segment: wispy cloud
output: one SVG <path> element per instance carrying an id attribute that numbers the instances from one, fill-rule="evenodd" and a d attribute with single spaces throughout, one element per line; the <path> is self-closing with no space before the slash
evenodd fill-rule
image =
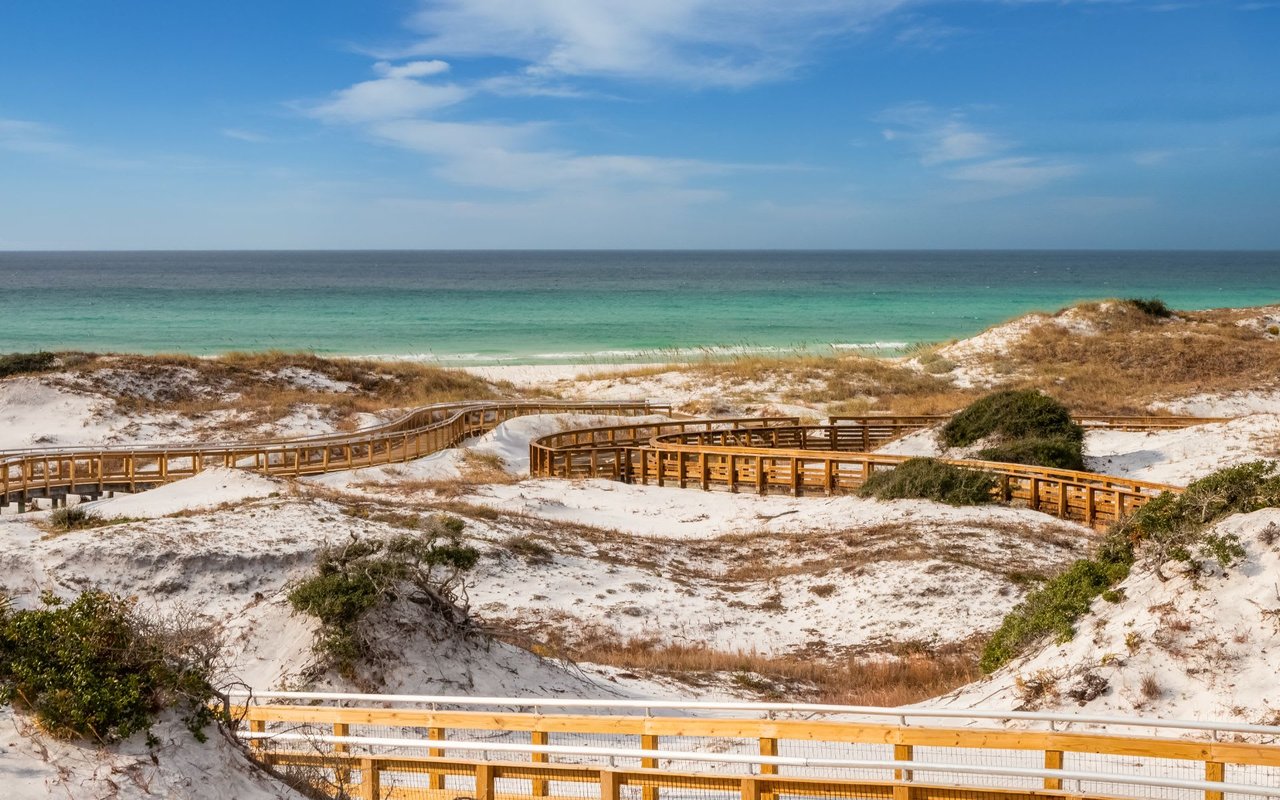
<path id="1" fill-rule="evenodd" d="M 70 141 L 61 130 L 43 123 L 27 120 L 0 118 L 0 150 L 40 156 L 73 162 L 88 167 L 111 170 L 137 166 L 136 162 L 103 154 Z"/>
<path id="2" fill-rule="evenodd" d="M 410 117 L 425 111 L 434 110 L 462 102 L 471 94 L 470 90 L 452 83 L 427 83 L 417 79 L 439 74 L 447 70 L 448 65 L 440 61 L 418 61 L 396 66 L 384 61 L 376 63 L 373 69 L 383 77 L 358 83 L 333 93 L 326 101 L 306 107 L 306 112 L 312 116 L 329 121 L 360 122 Z"/>
<path id="3" fill-rule="evenodd" d="M 911 0 L 793 0 L 785 4 L 770 0 L 446 0 L 423 3 L 409 24 L 423 38 L 393 54 L 403 57 L 416 55 L 506 58 L 524 62 L 523 73 L 540 77 L 599 77 L 635 80 L 654 80 L 699 86 L 741 87 L 785 77 L 810 58 L 812 48 L 819 42 L 862 30 Z"/>
<path id="4" fill-rule="evenodd" d="M 224 128 L 219 132 L 224 136 L 228 138 L 240 141 L 252 143 L 266 143 L 272 141 L 269 136 L 252 131 L 236 128 Z"/>
<path id="5" fill-rule="evenodd" d="M 1047 157 L 1020 153 L 1016 142 L 975 126 L 961 110 L 941 111 L 923 103 L 910 103 L 887 109 L 874 120 L 887 125 L 882 132 L 884 140 L 904 145 L 922 167 L 941 170 L 939 174 L 950 180 L 987 185 L 989 197 L 1028 191 L 1080 173 L 1079 165 Z"/>
<path id="6" fill-rule="evenodd" d="M 1008 143 L 988 132 L 980 130 L 971 124 L 961 111 L 942 112 L 924 103 L 909 103 L 887 109 L 876 117 L 876 121 L 888 125 L 881 133 L 886 140 L 904 143 L 918 155 L 921 165 L 932 166 L 988 156 L 1007 149 Z"/>
<path id="7" fill-rule="evenodd" d="M 1079 169 L 1077 165 L 1050 161 L 1028 156 L 1019 156 L 994 159 L 962 165 L 949 170 L 946 174 L 951 179 L 994 185 L 1015 192 L 1027 191 L 1078 173 Z"/>

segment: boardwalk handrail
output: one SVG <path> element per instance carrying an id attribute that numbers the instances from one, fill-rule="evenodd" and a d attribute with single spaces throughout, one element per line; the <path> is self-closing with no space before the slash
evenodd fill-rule
<path id="1" fill-rule="evenodd" d="M 1195 781 L 1164 777 L 1153 778 L 1113 773 L 1084 772 L 1059 769 L 1038 769 L 1007 767 L 996 765 L 964 765 L 906 760 L 834 759 L 757 755 L 739 755 L 691 751 L 499 743 L 440 739 L 416 739 L 253 732 L 240 734 L 241 738 L 252 742 L 273 741 L 399 747 L 503 753 L 592 756 L 597 757 L 683 761 L 760 766 L 822 767 L 957 774 L 1029 778 L 1051 781 L 1073 780 L 1080 782 L 1109 783 L 1160 788 L 1173 788 L 1207 792 L 1223 792 L 1266 797 L 1280 797 L 1280 788 L 1221 782 Z"/>
<path id="2" fill-rule="evenodd" d="M 29 497 L 74 494 L 98 496 L 107 491 L 136 491 L 195 475 L 208 466 L 244 467 L 260 472 L 294 477 L 412 460 L 442 450 L 518 416 L 542 413 L 582 413 L 630 416 L 642 414 L 670 414 L 671 406 L 643 401 L 610 401 L 584 402 L 512 401 L 440 403 L 415 409 L 391 421 L 352 432 L 261 442 L 235 443 L 62 448 L 0 453 L 0 506 L 16 498 L 21 509 Z"/>
<path id="3" fill-rule="evenodd" d="M 648 712 L 653 710 L 750 712 L 759 714 L 830 715 L 885 717 L 901 720 L 920 719 L 981 720 L 1006 721 L 1011 720 L 1045 722 L 1051 725 L 1108 725 L 1216 733 L 1231 733 L 1273 736 L 1280 740 L 1280 725 L 1259 725 L 1220 720 L 1189 720 L 976 708 L 963 709 L 921 706 L 890 707 L 831 704 L 736 701 L 691 701 L 652 699 L 531 698 L 523 697 L 430 695 L 235 689 L 225 692 L 226 698 L 254 703 L 264 700 L 320 701 L 329 703 L 369 702 L 431 706 L 480 706 L 506 708 L 624 709 Z"/>
<path id="4" fill-rule="evenodd" d="M 1176 735 L 1176 726 L 1220 732 L 1232 728 L 1277 738 L 1280 727 L 1005 711 L 754 703 L 694 703 L 648 700 L 587 700 L 548 698 L 496 698 L 296 692 L 235 692 L 232 718 L 246 723 L 251 755 L 271 764 L 317 766 L 351 778 L 351 770 L 361 771 L 360 796 L 369 797 L 385 776 L 403 779 L 394 796 L 415 797 L 413 782 L 427 779 L 430 789 L 444 789 L 446 775 L 474 776 L 476 798 L 513 794 L 511 780 L 533 781 L 528 796 L 549 797 L 546 781 L 570 780 L 599 784 L 602 798 L 618 799 L 618 785 L 639 785 L 661 790 L 700 787 L 734 791 L 754 800 L 762 793 L 803 794 L 801 787 L 832 797 L 930 798 L 935 797 L 1026 800 L 1057 794 L 1075 781 L 1072 799 L 1132 796 L 1143 787 L 1196 793 L 1172 797 L 1224 800 L 1224 795 L 1280 797 L 1280 745 L 1127 735 L 1110 732 L 938 726 L 936 722 L 908 725 L 905 718 L 927 720 L 944 716 L 995 719 L 1035 717 L 1062 725 L 1069 721 L 1110 719 L 1127 728 L 1160 726 Z M 755 716 L 652 716 L 654 708 L 687 711 L 723 710 L 727 707 L 755 712 Z M 382 707 L 311 705 L 317 698 L 333 703 L 339 698 L 371 700 Z M 549 714 L 542 709 L 559 706 L 629 714 Z M 816 709 L 838 709 L 843 719 L 815 719 Z M 881 723 L 849 719 L 849 712 L 890 719 Z M 387 708 L 386 704 L 408 701 L 433 708 Z M 303 705 L 259 705 L 267 699 L 298 701 Z M 286 749 L 295 744 L 307 744 L 308 750 Z M 771 716 L 783 708 L 793 716 Z M 867 773 L 891 773 L 869 780 Z M 1171 797 L 1164 792 L 1136 796 Z M 448 756 L 459 751 L 472 760 Z M 475 710 L 439 709 L 441 705 Z M 1200 775 L 1186 774 L 1192 764 Z"/>
<path id="5" fill-rule="evenodd" d="M 911 457 L 871 452 L 912 431 L 935 425 L 942 417 L 865 416 L 849 424 L 789 425 L 779 420 L 751 427 L 702 424 L 715 420 L 689 420 L 680 430 L 666 431 L 647 428 L 648 440 L 639 434 L 640 426 L 615 426 L 608 437 L 567 432 L 538 438 L 530 444 L 530 474 L 537 477 L 606 478 L 635 483 L 741 491 L 837 494 L 857 490 L 878 468 L 892 469 Z M 1024 503 L 1027 507 L 1096 527 L 1114 523 L 1163 492 L 1180 492 L 1182 487 L 1101 474 L 990 461 L 942 459 L 954 465 L 993 473 L 999 478 L 998 500 Z M 1154 430 L 1202 423 L 1212 418 L 1152 417 Z M 1094 418 L 1103 421 L 1136 425 L 1135 418 Z"/>

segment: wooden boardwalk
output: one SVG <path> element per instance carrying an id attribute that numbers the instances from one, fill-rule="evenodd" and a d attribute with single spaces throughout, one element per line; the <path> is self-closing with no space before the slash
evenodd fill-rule
<path id="1" fill-rule="evenodd" d="M 1165 800 L 1223 800 L 1250 797 L 1280 797 L 1280 746 L 1240 740 L 1248 734 L 1274 743 L 1280 729 L 1225 723 L 1183 723 L 1135 718 L 1096 718 L 1088 731 L 1072 715 L 1021 713 L 1025 730 L 998 728 L 1002 713 L 1017 718 L 1021 712 L 942 711 L 921 708 L 885 709 L 653 701 L 655 708 L 637 709 L 647 701 L 566 701 L 554 699 L 354 697 L 355 706 L 342 707 L 342 695 L 314 695 L 272 704 L 270 691 L 266 701 L 242 696 L 229 707 L 255 758 L 307 780 L 322 793 L 333 797 L 406 798 L 600 797 L 604 800 L 761 799 L 786 797 L 879 798 L 886 800 L 1018 800 L 1138 797 Z M 564 703 L 580 713 L 544 713 Z"/>
<path id="2" fill-rule="evenodd" d="M 210 466 L 241 468 L 272 475 L 295 477 L 408 461 L 454 446 L 469 437 L 480 435 L 513 418 L 532 414 L 567 413 L 627 416 L 670 413 L 670 406 L 643 402 L 585 402 L 515 401 L 446 403 L 420 408 L 390 422 L 350 433 L 261 442 L 225 444 L 200 444 L 0 451 L 0 507 L 16 502 L 22 509 L 33 498 L 50 498 L 56 503 L 70 495 L 95 498 L 111 491 L 137 492 L 195 475 Z"/>
<path id="3" fill-rule="evenodd" d="M 938 424 L 946 417 L 832 417 L 829 425 L 801 425 L 796 417 L 718 418 L 621 425 L 565 431 L 538 439 L 530 445 L 530 471 L 533 476 L 572 479 L 595 477 L 636 483 L 742 492 L 830 495 L 855 491 L 874 471 L 893 468 L 908 458 L 871 452 L 905 434 Z M 110 492 L 137 492 L 192 476 L 211 466 L 243 468 L 271 475 L 297 477 L 408 461 L 448 448 L 520 415 L 543 414 L 671 415 L 671 406 L 646 402 L 511 402 L 444 403 L 418 409 L 388 423 L 350 433 L 251 443 L 25 450 L 0 452 L 0 507 L 16 503 L 22 511 L 36 497 L 64 504 L 69 494 L 93 499 Z M 1163 491 L 1179 491 L 1179 487 L 1094 474 L 992 462 L 956 461 L 960 465 L 986 470 L 1000 477 L 999 499 L 1095 526 L 1116 521 Z M 1079 420 L 1088 427 L 1127 430 L 1162 430 L 1223 421 L 1220 417 L 1086 417 Z"/>
<path id="4" fill-rule="evenodd" d="M 530 471 L 534 476 L 574 479 L 600 477 L 635 483 L 741 492 L 833 495 L 855 491 L 877 470 L 891 469 L 911 458 L 871 452 L 902 436 L 938 424 L 948 418 L 931 416 L 833 417 L 829 425 L 800 425 L 798 420 L 782 418 L 761 419 L 749 427 L 727 423 L 708 430 L 709 420 L 686 422 L 682 428 L 648 425 L 620 425 L 552 434 L 530 443 Z M 991 472 L 999 477 L 998 499 L 1096 527 L 1115 522 L 1164 491 L 1179 492 L 1181 487 L 1098 474 L 996 462 L 949 460 L 953 464 Z M 1089 427 L 1123 430 L 1165 430 L 1226 421 L 1222 418 L 1184 417 L 1086 417 L 1080 421 Z"/>

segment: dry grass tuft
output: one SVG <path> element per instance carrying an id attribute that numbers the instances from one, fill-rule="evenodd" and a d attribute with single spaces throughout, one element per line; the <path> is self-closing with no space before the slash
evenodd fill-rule
<path id="1" fill-rule="evenodd" d="M 698 645 L 664 643 L 652 638 L 619 639 L 616 632 L 602 628 L 583 631 L 581 638 L 570 647 L 553 639 L 536 648 L 544 654 L 564 655 L 575 661 L 607 665 L 635 672 L 662 676 L 698 686 L 726 680 L 768 698 L 860 705 L 899 706 L 934 697 L 975 680 L 981 675 L 976 664 L 977 647 L 975 641 L 935 648 L 914 644 L 901 647 L 897 652 L 845 658 L 815 659 L 804 654 L 775 656 L 746 651 L 727 652 Z"/>
<path id="2" fill-rule="evenodd" d="M 193 418 L 224 411 L 236 413 L 234 427 L 249 428 L 284 417 L 294 406 L 304 403 L 320 405 L 339 428 L 355 428 L 355 415 L 457 400 L 489 399 L 513 389 L 509 384 L 492 384 L 466 372 L 410 362 L 384 362 L 357 359 L 327 358 L 307 353 L 272 351 L 253 353 L 229 353 L 212 359 L 180 354 L 141 355 L 59 354 L 78 356 L 74 359 L 63 358 L 62 382 L 112 398 L 119 410 L 127 413 L 174 412 Z"/>
<path id="3" fill-rule="evenodd" d="M 1226 309 L 1180 313 L 1175 319 L 1161 320 L 1125 304 L 1114 304 L 1103 308 L 1083 307 L 1094 333 L 1083 334 L 1055 325 L 1042 325 L 1031 330 L 1002 356 L 1012 362 L 1019 378 L 1010 385 L 1042 388 L 1078 413 L 1143 414 L 1151 402 L 1207 392 L 1218 394 L 1275 386 L 1280 370 L 1280 345 L 1248 325 L 1236 324 L 1249 317 L 1246 311 Z"/>

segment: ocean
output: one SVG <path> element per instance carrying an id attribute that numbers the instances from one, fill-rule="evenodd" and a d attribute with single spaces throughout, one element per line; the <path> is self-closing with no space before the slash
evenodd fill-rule
<path id="1" fill-rule="evenodd" d="M 912 343 L 940 341 L 969 335 L 1030 310 L 1053 310 L 1078 301 L 1116 297 L 1159 297 L 1172 307 L 1189 309 L 1280 303 L 1280 252 L 1094 252 L 569 251 L 0 252 L 0 352 L 47 350 L 213 353 L 241 350 L 305 350 L 321 354 L 413 357 L 450 364 L 514 364 L 646 361 L 755 352 L 839 352 L 895 353 Z"/>

